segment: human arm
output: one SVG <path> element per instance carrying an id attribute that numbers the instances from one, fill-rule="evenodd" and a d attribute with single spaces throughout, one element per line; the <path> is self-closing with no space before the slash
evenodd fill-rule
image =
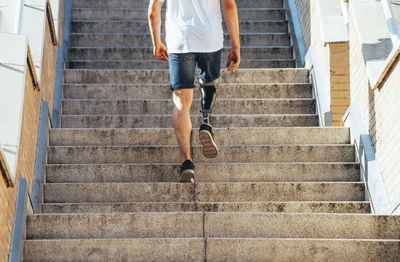
<path id="1" fill-rule="evenodd" d="M 162 43 L 161 38 L 161 11 L 163 4 L 163 3 L 158 0 L 150 0 L 149 6 L 148 9 L 148 17 L 149 27 L 151 35 L 153 46 L 153 53 L 155 57 L 159 60 L 163 60 L 168 61 L 168 52 L 166 46 Z"/>
<path id="2" fill-rule="evenodd" d="M 241 58 L 240 57 L 240 46 L 239 31 L 239 27 L 237 7 L 235 0 L 222 0 L 222 7 L 224 15 L 225 22 L 230 38 L 232 46 L 232 49 L 228 57 L 227 66 L 229 71 L 235 71 L 239 66 Z"/>

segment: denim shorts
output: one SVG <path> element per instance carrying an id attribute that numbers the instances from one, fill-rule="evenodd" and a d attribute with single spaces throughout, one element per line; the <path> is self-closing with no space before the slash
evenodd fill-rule
<path id="1" fill-rule="evenodd" d="M 222 49 L 216 52 L 206 53 L 173 53 L 169 54 L 169 65 L 170 77 L 171 89 L 172 91 L 180 89 L 189 89 L 194 88 L 195 72 L 197 64 L 199 77 L 204 83 L 212 82 L 220 77 L 220 73 L 221 57 Z"/>

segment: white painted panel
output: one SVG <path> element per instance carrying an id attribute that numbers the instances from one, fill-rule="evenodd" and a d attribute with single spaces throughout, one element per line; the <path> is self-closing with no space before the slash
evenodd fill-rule
<path id="1" fill-rule="evenodd" d="M 364 1 L 359 0 L 355 1 L 350 1 L 351 15 L 353 15 L 362 50 L 363 57 L 366 65 L 367 65 L 367 73 L 371 86 L 375 86 L 378 79 L 386 64 L 386 60 L 392 51 L 393 45 L 389 30 L 381 3 L 373 1 Z"/>
<path id="2" fill-rule="evenodd" d="M 329 43 L 342 42 L 347 42 L 349 41 L 348 30 L 345 24 L 345 21 L 343 16 L 322 16 L 320 21 L 321 25 L 323 40 L 325 44 Z"/>
<path id="3" fill-rule="evenodd" d="M 57 38 L 58 37 L 58 33 L 59 15 L 59 0 L 50 0 L 50 3 L 52 11 L 54 23 L 56 34 Z"/>
<path id="4" fill-rule="evenodd" d="M 21 125 L 24 94 L 25 76 L 25 69 L 27 49 L 27 44 L 26 37 L 19 35 L 8 34 L 0 33 L 0 118 L 0 147 L 1 147 L 10 170 L 13 182 L 15 182 L 18 148 Z"/>
<path id="5" fill-rule="evenodd" d="M 9 31 L 8 27 L 9 28 L 5 17 L 4 16 L 3 12 L 0 7 L 0 32 L 9 32 Z"/>
<path id="6" fill-rule="evenodd" d="M 341 0 L 320 0 L 316 2 L 319 4 L 320 14 L 321 16 L 325 16 L 342 15 L 342 13 Z"/>
<path id="7" fill-rule="evenodd" d="M 41 71 L 41 66 L 43 49 L 44 39 L 45 22 L 46 10 L 46 0 L 25 0 L 25 3 L 23 13 L 22 25 L 21 30 L 21 34 L 26 35 L 28 40 L 33 60 L 35 64 L 36 72 L 39 81 L 40 83 Z"/>
<path id="8" fill-rule="evenodd" d="M 2 4 L 0 6 L 1 26 L 1 32 L 12 32 L 12 25 L 13 27 L 16 11 L 16 7 L 15 0 L 11 1 L 9 1 L 2 0 Z M 4 5 L 3 2 L 3 1 L 4 1 Z"/>

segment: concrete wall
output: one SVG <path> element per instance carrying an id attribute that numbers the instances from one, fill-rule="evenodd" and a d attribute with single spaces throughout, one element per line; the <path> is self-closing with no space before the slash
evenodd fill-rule
<path id="1" fill-rule="evenodd" d="M 28 194 L 31 194 L 33 182 L 33 178 L 36 156 L 41 100 L 49 102 L 49 112 L 53 112 L 53 99 L 56 73 L 57 47 L 52 44 L 49 26 L 45 18 L 44 43 L 42 47 L 41 74 L 40 90 L 34 89 L 31 76 L 28 72 L 25 75 L 24 84 L 22 88 L 24 94 L 23 97 L 22 114 L 19 143 L 19 148 L 17 156 L 17 161 L 15 173 L 17 174 L 14 187 L 7 187 L 3 178 L 0 178 L 0 258 L 0 262 L 8 261 L 9 249 L 10 247 L 14 217 L 18 177 L 26 178 L 28 183 Z M 63 22 L 58 23 L 58 33 L 62 35 Z M 63 10 L 64 1 L 60 1 L 61 7 L 58 9 L 62 14 Z M 55 17 L 59 17 L 62 22 L 64 15 L 54 14 Z M 4 116 L 5 111 L 0 111 L 0 118 Z M 27 210 L 33 210 L 29 205 Z M 62 40 L 57 42 L 62 45 Z M 4 82 L 0 84 L 4 87 Z M 62 38 L 59 34 L 58 39 Z"/>

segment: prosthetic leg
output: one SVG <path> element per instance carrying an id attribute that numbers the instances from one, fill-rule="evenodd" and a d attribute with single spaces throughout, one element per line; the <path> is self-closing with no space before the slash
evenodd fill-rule
<path id="1" fill-rule="evenodd" d="M 218 84 L 218 80 L 214 80 L 213 82 L 205 83 L 200 80 L 201 102 L 201 111 L 203 115 L 203 123 L 200 128 L 199 136 L 200 140 L 203 145 L 203 153 L 205 157 L 211 158 L 215 158 L 218 154 L 218 150 L 217 146 L 214 141 L 214 135 L 212 131 L 212 127 L 210 124 L 210 119 L 213 108 L 215 103 L 216 97 L 216 92 Z"/>
<path id="2" fill-rule="evenodd" d="M 202 108 L 201 111 L 203 115 L 203 123 L 208 124 L 209 126 L 210 117 L 215 103 L 216 97 L 216 93 L 218 81 L 214 80 L 213 82 L 207 83 L 202 83 L 202 81 L 200 81 L 201 100 L 201 104 Z"/>

